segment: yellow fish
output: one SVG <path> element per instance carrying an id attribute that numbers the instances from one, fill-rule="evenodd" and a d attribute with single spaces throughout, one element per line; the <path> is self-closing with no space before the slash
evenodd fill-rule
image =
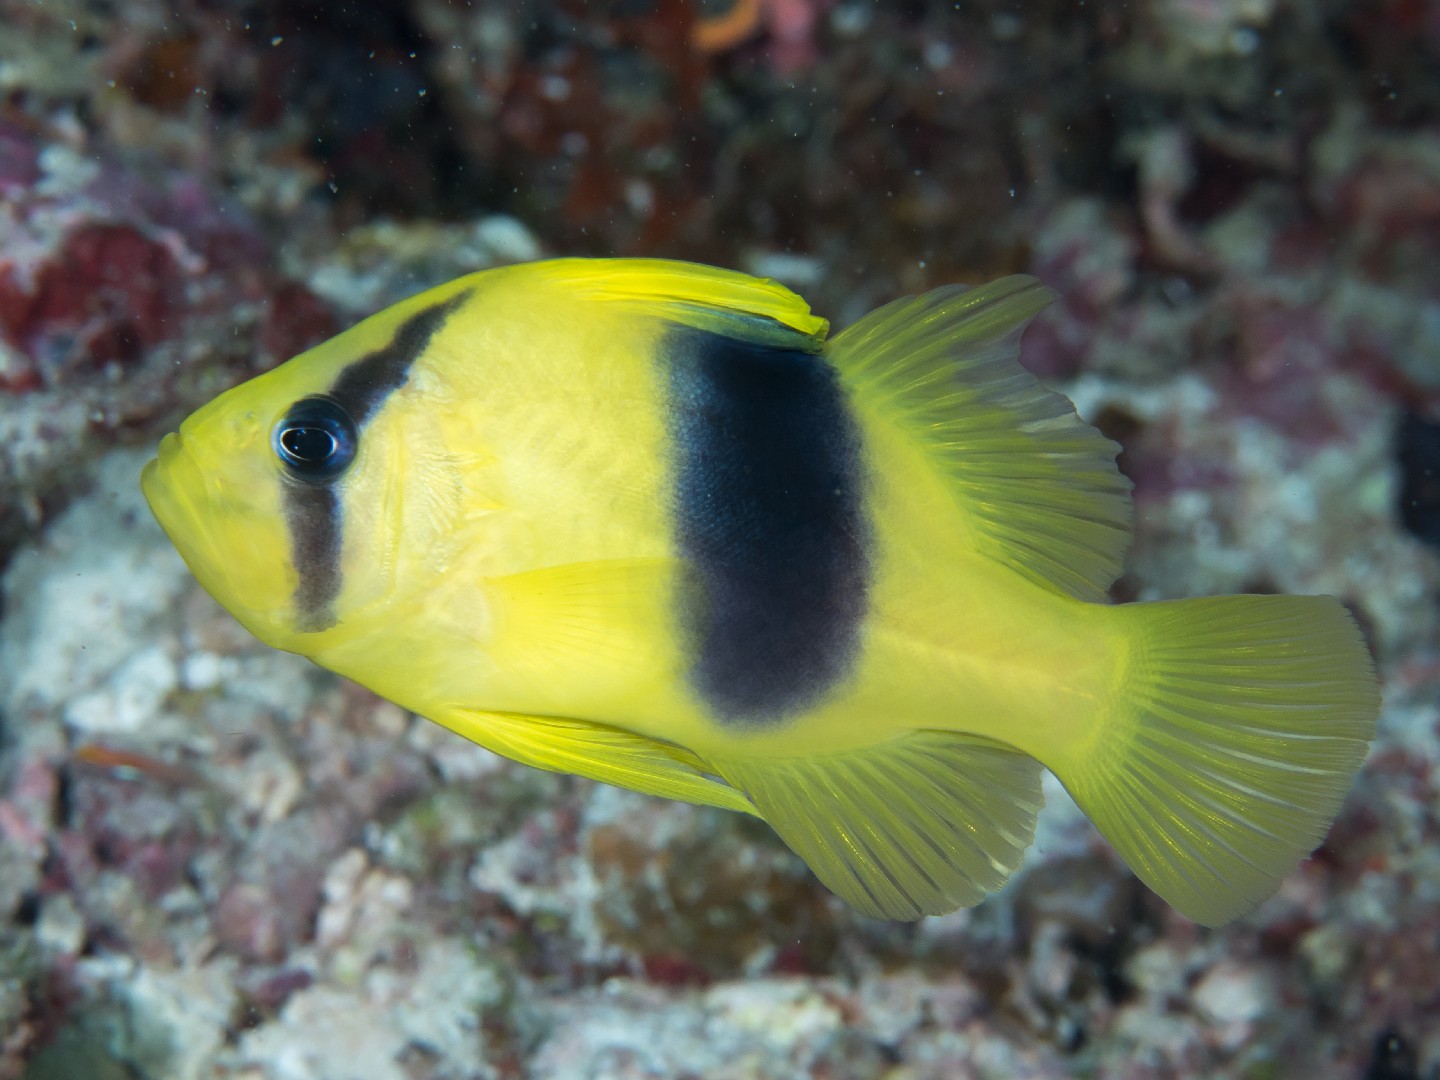
<path id="1" fill-rule="evenodd" d="M 1239 596 L 1110 606 L 1103 602 L 1131 534 L 1131 501 L 1111 444 L 1017 364 L 1019 333 L 1052 294 L 1024 275 L 895 301 L 837 335 L 782 285 L 733 272 L 659 260 L 556 260 L 475 273 L 405 301 L 205 405 L 164 441 L 141 481 L 151 508 L 200 582 L 264 643 L 301 654 L 486 747 L 531 765 L 761 817 L 846 901 L 868 915 L 907 920 L 976 903 L 1015 871 L 1034 833 L 1044 767 L 1052 771 L 1139 877 L 1184 915 L 1213 926 L 1261 902 L 1322 838 L 1367 751 L 1380 704 L 1370 656 L 1350 615 L 1331 597 Z"/>

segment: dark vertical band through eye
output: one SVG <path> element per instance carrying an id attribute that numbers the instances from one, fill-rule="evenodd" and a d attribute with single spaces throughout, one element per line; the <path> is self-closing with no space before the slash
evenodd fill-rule
<path id="1" fill-rule="evenodd" d="M 334 481 L 354 462 L 361 434 L 389 395 L 405 384 L 412 366 L 450 315 L 471 296 L 466 289 L 437 304 L 417 311 L 399 324 L 390 343 L 351 362 L 338 375 L 326 393 L 297 400 L 272 433 L 272 447 L 293 482 L 284 484 L 285 516 L 291 543 L 292 561 L 299 578 L 294 597 L 297 628 L 304 632 L 319 632 L 335 625 L 334 603 L 341 590 L 344 520 L 342 491 Z"/>

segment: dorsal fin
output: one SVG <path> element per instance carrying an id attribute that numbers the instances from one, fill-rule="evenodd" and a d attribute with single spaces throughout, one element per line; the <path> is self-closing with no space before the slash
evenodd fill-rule
<path id="1" fill-rule="evenodd" d="M 1100 600 L 1120 572 L 1132 525 L 1130 485 L 1115 466 L 1116 445 L 1079 419 L 1068 399 L 1041 386 L 1018 362 L 1018 340 L 1025 325 L 1054 295 L 1034 278 L 1016 275 L 974 289 L 952 286 L 886 304 L 837 336 L 827 350 L 860 411 L 898 426 L 923 445 L 947 477 L 986 554 L 1038 583 L 1084 600 Z"/>
<path id="2" fill-rule="evenodd" d="M 661 319 L 765 346 L 816 353 L 822 350 L 828 327 L 827 321 L 811 313 L 806 301 L 777 282 L 729 270 L 676 261 L 656 259 L 575 259 L 534 263 L 529 269 L 537 275 L 564 281 L 569 288 Z"/>

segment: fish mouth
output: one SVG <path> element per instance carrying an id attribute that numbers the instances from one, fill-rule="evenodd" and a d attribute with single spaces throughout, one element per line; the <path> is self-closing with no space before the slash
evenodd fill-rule
<path id="1" fill-rule="evenodd" d="M 179 433 L 173 432 L 164 436 L 159 445 L 156 456 L 146 463 L 141 472 L 140 481 L 141 490 L 155 517 L 167 534 L 171 532 L 169 524 L 171 517 L 172 497 L 174 485 L 166 482 L 166 471 L 181 447 Z"/>
<path id="2" fill-rule="evenodd" d="M 263 523 L 264 511 L 256 508 L 243 489 L 246 473 L 237 470 L 243 462 L 228 461 L 202 430 L 195 438 L 188 424 L 161 439 L 155 457 L 142 468 L 140 486 L 151 512 L 198 583 L 237 620 L 258 637 L 273 644 L 283 637 L 286 606 L 274 593 L 279 588 L 272 579 L 284 570 L 267 550 L 257 555 L 257 547 L 270 539 L 266 531 L 256 535 L 255 526 Z"/>
<path id="3" fill-rule="evenodd" d="M 143 467 L 140 479 L 141 490 L 155 517 L 167 534 L 174 540 L 181 510 L 183 485 L 176 476 L 176 461 L 184 451 L 182 439 L 177 431 L 164 436 L 159 445 L 156 456 Z"/>
<path id="4" fill-rule="evenodd" d="M 155 457 L 144 466 L 140 480 L 141 490 L 155 518 L 194 575 L 204 581 L 221 570 L 222 563 L 218 560 L 209 541 L 210 533 L 205 517 L 198 510 L 193 496 L 206 491 L 206 477 L 185 446 L 180 433 L 172 432 L 162 439 Z"/>

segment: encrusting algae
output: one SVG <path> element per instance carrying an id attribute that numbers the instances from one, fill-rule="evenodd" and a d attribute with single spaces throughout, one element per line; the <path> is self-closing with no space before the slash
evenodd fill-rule
<path id="1" fill-rule="evenodd" d="M 827 324 L 778 283 L 707 267 L 653 260 L 555 260 L 476 273 L 407 300 L 209 403 L 165 440 L 141 482 L 158 519 L 202 584 L 263 642 L 301 654 L 489 748 L 532 765 L 763 817 L 836 893 L 865 914 L 905 920 L 973 904 L 1007 880 L 1034 836 L 1042 767 L 1052 770 L 1141 879 L 1189 918 L 1215 926 L 1256 906 L 1320 841 L 1365 755 L 1380 705 L 1370 657 L 1352 618 L 1332 597 L 1247 596 L 1105 605 L 1132 529 L 1129 487 L 1114 465 L 1115 447 L 1017 364 L 1019 333 L 1052 294 L 1028 276 L 897 300 L 827 341 Z"/>

